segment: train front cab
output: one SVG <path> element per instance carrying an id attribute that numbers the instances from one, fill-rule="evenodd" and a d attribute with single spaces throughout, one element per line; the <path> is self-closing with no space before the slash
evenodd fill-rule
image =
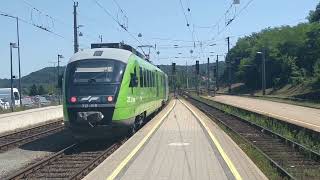
<path id="1" fill-rule="evenodd" d="M 128 132 L 133 126 L 136 120 L 136 117 L 147 116 L 160 108 L 164 104 L 167 92 L 166 89 L 167 81 L 164 73 L 151 67 L 151 65 L 146 63 L 142 60 L 136 59 L 131 57 L 127 64 L 123 64 L 112 60 L 108 63 L 102 63 L 108 70 L 113 64 L 114 73 L 112 82 L 103 82 L 99 84 L 100 80 L 93 82 L 89 81 L 98 74 L 101 69 L 101 61 L 99 65 L 92 60 L 87 63 L 80 63 L 68 64 L 65 75 L 65 104 L 64 108 L 65 122 L 66 126 L 71 130 L 76 137 L 87 138 L 114 137 Z M 89 70 L 94 71 L 87 74 Z M 108 100 L 112 97 L 111 101 Z"/>
<path id="2" fill-rule="evenodd" d="M 118 124 L 111 121 L 114 113 L 119 92 L 123 76 L 126 66 L 126 64 L 120 61 L 111 59 L 88 59 L 86 60 L 80 60 L 69 63 L 66 69 L 64 79 L 64 112 L 65 124 L 73 133 L 76 137 L 102 137 L 113 136 L 114 129 L 118 132 L 125 131 L 125 128 L 120 128 L 127 125 Z"/>

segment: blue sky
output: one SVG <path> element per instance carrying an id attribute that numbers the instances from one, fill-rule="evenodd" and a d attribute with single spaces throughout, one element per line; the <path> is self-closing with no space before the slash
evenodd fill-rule
<path id="1" fill-rule="evenodd" d="M 314 9 L 319 0 L 298 1 L 294 0 L 271 0 L 267 1 L 253 0 L 245 10 L 241 11 L 250 0 L 240 0 L 240 5 L 233 6 L 227 14 L 226 13 L 232 3 L 232 0 L 204 0 L 200 1 L 192 0 L 176 0 L 138 0 L 134 1 L 116 0 L 96 0 L 113 16 L 110 16 L 92 0 L 79 0 L 78 15 L 78 24 L 84 25 L 79 30 L 84 34 L 79 39 L 81 49 L 90 47 L 90 43 L 99 41 L 99 35 L 103 36 L 103 42 L 118 42 L 123 41 L 135 47 L 141 44 L 157 44 L 157 50 L 151 49 L 151 60 L 156 64 L 170 64 L 174 61 L 178 64 L 194 64 L 197 58 L 202 64 L 210 54 L 225 54 L 227 47 L 225 37 L 231 36 L 231 45 L 235 45 L 238 38 L 265 28 L 286 25 L 295 25 L 301 22 L 305 22 L 309 11 Z M 57 59 L 57 54 L 63 54 L 62 65 L 66 64 L 73 53 L 73 31 L 72 0 L 1 0 L 0 12 L 4 12 L 21 18 L 27 21 L 47 28 L 64 37 L 60 37 L 36 28 L 20 21 L 20 32 L 22 75 L 26 75 L 47 66 L 53 66 Z M 0 16 L 1 31 L 0 36 L 0 78 L 10 78 L 9 42 L 16 42 L 15 21 L 9 18 Z M 113 18 L 121 23 L 125 22 L 124 13 L 128 20 L 128 30 L 130 34 L 122 29 Z M 241 12 L 229 26 L 223 31 L 226 21 Z M 16 50 L 14 50 L 14 74 L 18 74 Z M 186 20 L 184 12 L 190 25 L 190 30 L 186 25 Z M 116 3 L 120 4 L 123 14 Z M 191 58 L 190 49 L 194 51 Z M 159 56 L 156 55 L 156 50 L 160 52 Z M 31 8 L 37 8 L 41 13 Z M 137 37 L 140 32 L 143 37 Z M 181 48 L 172 48 L 177 45 Z M 217 44 L 214 46 L 207 46 L 211 44 Z M 190 13 L 186 9 L 190 7 Z M 195 49 L 193 41 L 196 41 Z M 149 49 L 144 49 L 146 53 Z M 218 35 L 218 26 L 220 31 Z"/>

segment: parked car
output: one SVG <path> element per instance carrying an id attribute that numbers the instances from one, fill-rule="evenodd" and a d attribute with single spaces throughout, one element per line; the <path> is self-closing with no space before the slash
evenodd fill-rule
<path id="1" fill-rule="evenodd" d="M 46 97 L 40 96 L 35 96 L 34 99 L 36 103 L 37 104 L 41 106 L 47 106 L 51 104 L 52 103 L 45 98 Z"/>
<path id="2" fill-rule="evenodd" d="M 23 106 L 29 108 L 31 108 L 35 106 L 35 104 L 31 97 L 25 97 L 21 99 L 22 103 Z"/>
<path id="3" fill-rule="evenodd" d="M 0 108 L 1 110 L 5 110 L 10 108 L 10 103 L 4 98 L 0 98 Z"/>

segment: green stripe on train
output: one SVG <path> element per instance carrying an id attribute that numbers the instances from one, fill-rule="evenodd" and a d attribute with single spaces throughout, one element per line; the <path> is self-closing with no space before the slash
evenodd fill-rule
<path id="1" fill-rule="evenodd" d="M 115 108 L 112 120 L 116 121 L 121 120 L 125 120 L 136 116 L 144 112 L 148 115 L 160 107 L 165 99 L 165 87 L 161 81 L 160 76 L 165 76 L 164 72 L 158 71 L 156 72 L 156 76 L 159 78 L 155 78 L 155 87 L 141 87 L 141 83 L 140 78 L 141 76 L 140 71 L 140 67 L 154 72 L 156 71 L 156 67 L 150 64 L 145 61 L 134 55 L 131 55 L 128 62 L 122 81 L 118 97 Z M 138 78 L 138 87 L 129 87 L 130 82 L 131 78 L 131 73 L 134 73 L 134 69 L 136 69 L 136 73 Z M 156 89 L 158 85 L 158 90 Z"/>

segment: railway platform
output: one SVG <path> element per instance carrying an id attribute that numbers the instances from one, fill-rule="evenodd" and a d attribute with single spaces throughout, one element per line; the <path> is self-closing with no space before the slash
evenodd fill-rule
<path id="1" fill-rule="evenodd" d="M 247 110 L 252 112 L 266 116 L 277 119 L 303 127 L 309 129 L 320 132 L 320 109 L 318 109 L 289 104 L 258 99 L 243 97 L 227 95 L 218 95 L 214 97 L 202 96 L 204 98 L 218 102 L 224 104 Z"/>
<path id="2" fill-rule="evenodd" d="M 211 120 L 199 110 L 186 101 L 179 99 L 171 101 L 166 108 L 148 123 L 124 144 L 83 179 L 184 179 L 267 179 L 265 176 L 237 145 L 233 142 L 231 138 L 226 134 Z"/>

